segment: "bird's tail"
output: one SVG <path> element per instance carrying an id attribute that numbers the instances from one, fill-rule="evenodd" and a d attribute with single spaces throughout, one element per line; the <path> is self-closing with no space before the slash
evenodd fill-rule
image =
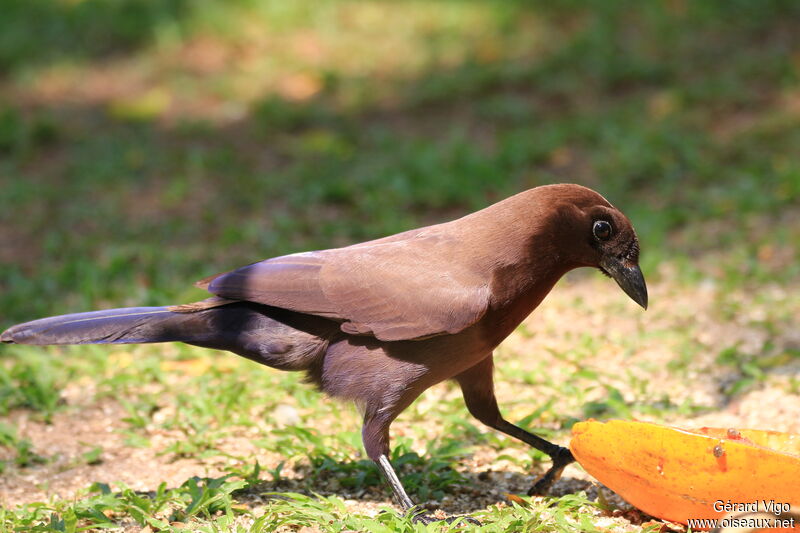
<path id="1" fill-rule="evenodd" d="M 0 342 L 36 345 L 156 343 L 176 341 L 203 347 L 230 351 L 265 365 L 284 370 L 308 370 L 326 349 L 329 338 L 339 331 L 338 323 L 325 319 L 253 303 L 214 297 L 203 301 L 178 306 L 125 308 L 49 317 L 13 326 L 0 335 Z"/>
<path id="2" fill-rule="evenodd" d="M 207 340 L 209 332 L 205 310 L 223 303 L 192 308 L 191 305 L 172 307 L 132 307 L 64 315 L 45 318 L 13 326 L 0 334 L 0 341 L 7 343 L 38 345 L 101 344 L 149 343 L 177 341 L 188 342 L 202 342 Z"/>

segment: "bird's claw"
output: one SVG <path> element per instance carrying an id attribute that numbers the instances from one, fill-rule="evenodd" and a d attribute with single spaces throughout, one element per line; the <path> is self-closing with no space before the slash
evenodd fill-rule
<path id="1" fill-rule="evenodd" d="M 528 492 L 529 496 L 538 496 L 547 495 L 554 484 L 560 477 L 565 467 L 576 460 L 569 449 L 564 447 L 559 447 L 557 451 L 551 456 L 552 460 L 552 466 L 542 477 L 537 480 Z"/>
<path id="2" fill-rule="evenodd" d="M 468 516 L 456 516 L 452 517 L 449 517 L 444 520 L 449 524 L 452 524 L 457 522 L 461 522 L 463 526 L 467 524 L 478 526 L 482 525 L 480 521 L 472 517 Z"/>

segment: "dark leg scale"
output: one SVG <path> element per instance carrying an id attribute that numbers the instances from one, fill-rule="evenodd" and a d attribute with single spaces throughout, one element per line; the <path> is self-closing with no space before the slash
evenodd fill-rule
<path id="1" fill-rule="evenodd" d="M 551 456 L 553 462 L 551 468 L 540 478 L 535 483 L 528 492 L 529 497 L 536 495 L 540 496 L 545 495 L 549 492 L 553 485 L 560 477 L 565 467 L 569 464 L 575 461 L 574 457 L 569 449 L 560 446 Z"/>

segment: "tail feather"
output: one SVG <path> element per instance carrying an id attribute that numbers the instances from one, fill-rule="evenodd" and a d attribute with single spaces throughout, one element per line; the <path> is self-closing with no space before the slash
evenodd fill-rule
<path id="1" fill-rule="evenodd" d="M 36 345 L 91 344 L 128 344 L 137 343 L 180 342 L 213 349 L 227 350 L 272 367 L 287 370 L 307 370 L 327 348 L 328 340 L 340 331 L 338 323 L 326 319 L 248 302 L 239 302 L 214 298 L 201 302 L 177 306 L 124 308 L 49 317 L 13 326 L 0 335 L 0 342 Z"/>
<path id="2" fill-rule="evenodd" d="M 84 344 L 119 344 L 203 340 L 192 338 L 200 332 L 198 328 L 184 327 L 193 319 L 191 314 L 173 312 L 167 307 L 135 307 L 71 314 L 45 318 L 13 326 L 0 335 L 0 341 L 8 343 L 39 345 Z"/>

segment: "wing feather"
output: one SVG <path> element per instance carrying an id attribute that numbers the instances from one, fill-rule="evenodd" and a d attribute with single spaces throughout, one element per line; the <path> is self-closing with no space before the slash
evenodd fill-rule
<path id="1" fill-rule="evenodd" d="M 343 332 L 360 335 L 372 335 L 381 340 L 390 341 L 416 339 L 462 331 L 479 320 L 487 310 L 489 299 L 488 274 L 471 270 L 464 262 L 455 259 L 461 247 L 457 240 L 429 234 L 415 234 L 399 240 L 379 240 L 350 247 L 284 256 L 252 264 L 211 279 L 206 288 L 219 297 L 245 300 L 340 320 Z"/>

